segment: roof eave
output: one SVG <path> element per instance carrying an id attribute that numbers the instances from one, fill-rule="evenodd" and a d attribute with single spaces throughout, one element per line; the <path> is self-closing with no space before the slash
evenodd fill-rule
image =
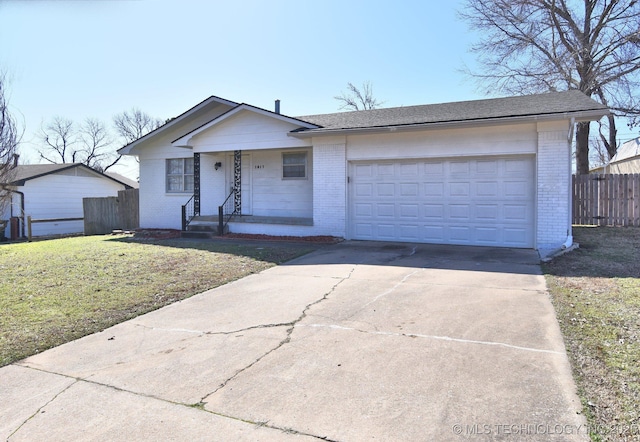
<path id="1" fill-rule="evenodd" d="M 463 128 L 504 124 L 512 124 L 530 122 L 536 122 L 558 120 L 569 120 L 573 118 L 575 122 L 590 121 L 596 121 L 605 116 L 610 114 L 609 109 L 596 109 L 592 110 L 534 115 L 502 117 L 468 120 L 463 120 L 397 125 L 381 126 L 357 128 L 340 128 L 336 129 L 326 128 L 314 129 L 307 131 L 289 132 L 288 136 L 304 139 L 316 136 L 369 134 L 394 132 L 409 131 L 415 131 L 429 129 Z"/>
<path id="2" fill-rule="evenodd" d="M 212 102 L 216 102 L 220 104 L 225 104 L 231 106 L 236 106 L 239 104 L 213 95 L 178 116 L 170 120 L 161 126 L 138 139 L 124 146 L 117 150 L 118 154 L 123 155 L 136 155 L 131 151 L 141 143 L 145 142 L 156 135 L 172 127 L 179 122 L 206 106 Z"/>
<path id="3" fill-rule="evenodd" d="M 244 103 L 242 103 L 188 133 L 178 138 L 171 143 L 173 147 L 191 148 L 191 142 L 192 138 L 220 123 L 243 111 L 247 111 L 252 112 L 273 118 L 282 121 L 294 124 L 298 124 L 305 129 L 315 129 L 320 127 L 313 124 L 296 118 L 273 112 Z"/>

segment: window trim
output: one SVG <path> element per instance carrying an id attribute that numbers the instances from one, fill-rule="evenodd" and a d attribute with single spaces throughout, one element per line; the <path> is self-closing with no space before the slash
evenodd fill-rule
<path id="1" fill-rule="evenodd" d="M 185 189 L 186 177 L 191 176 L 195 178 L 195 173 L 184 173 L 187 169 L 186 162 L 190 160 L 193 161 L 193 157 L 186 157 L 184 158 L 165 158 L 165 192 L 168 194 L 185 194 L 193 193 L 194 189 L 189 190 Z M 180 176 L 182 179 L 182 185 L 180 190 L 169 190 L 169 180 L 170 176 Z M 182 174 L 169 174 L 170 168 L 170 161 L 174 161 L 177 160 L 182 160 Z"/>
<path id="2" fill-rule="evenodd" d="M 282 171 L 281 176 L 282 180 L 304 180 L 308 179 L 308 151 L 296 151 L 294 152 L 282 152 L 281 157 L 281 167 Z M 302 164 L 304 167 L 304 176 L 297 176 L 285 177 L 285 168 L 288 166 L 301 166 Z M 297 164 L 287 164 L 285 165 L 284 161 L 286 155 L 304 155 L 304 162 Z"/>

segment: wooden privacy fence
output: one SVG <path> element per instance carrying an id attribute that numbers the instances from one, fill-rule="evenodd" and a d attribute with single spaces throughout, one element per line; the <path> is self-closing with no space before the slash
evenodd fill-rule
<path id="1" fill-rule="evenodd" d="M 640 226 L 640 174 L 591 174 L 587 175 L 574 175 L 572 183 L 573 193 L 573 224 L 608 226 Z"/>
<path id="2" fill-rule="evenodd" d="M 84 224 L 84 231 L 85 235 L 105 234 L 117 229 L 126 230 L 132 230 L 139 227 L 139 193 L 138 189 L 130 189 L 128 190 L 118 191 L 118 197 L 83 198 Z"/>

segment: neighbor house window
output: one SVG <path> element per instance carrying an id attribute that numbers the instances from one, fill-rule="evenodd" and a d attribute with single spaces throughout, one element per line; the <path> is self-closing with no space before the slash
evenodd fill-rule
<path id="1" fill-rule="evenodd" d="M 307 177 L 307 152 L 299 152 L 297 153 L 283 153 L 282 157 L 283 163 L 283 179 L 299 179 Z"/>
<path id="2" fill-rule="evenodd" d="M 178 159 L 166 159 L 166 190 L 170 193 L 185 193 L 194 191 L 194 162 L 193 158 L 182 158 Z"/>

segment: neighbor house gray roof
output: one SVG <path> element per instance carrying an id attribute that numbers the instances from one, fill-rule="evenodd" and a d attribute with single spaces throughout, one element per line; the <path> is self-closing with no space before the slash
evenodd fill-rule
<path id="1" fill-rule="evenodd" d="M 302 129 L 298 134 L 302 135 L 346 130 L 436 124 L 459 122 L 477 122 L 500 119 L 552 116 L 559 114 L 593 116 L 600 116 L 608 114 L 608 108 L 576 90 L 563 92 L 459 102 L 413 106 L 302 116 L 296 118 L 322 127 L 318 129 Z"/>
<path id="2" fill-rule="evenodd" d="M 124 185 L 128 188 L 136 187 L 130 183 L 128 179 L 123 180 L 116 177 L 101 173 L 81 163 L 68 163 L 64 164 L 40 164 L 18 165 L 14 168 L 10 177 L 11 181 L 7 184 L 19 186 L 23 186 L 26 181 L 65 170 L 80 167 L 101 176 Z"/>

